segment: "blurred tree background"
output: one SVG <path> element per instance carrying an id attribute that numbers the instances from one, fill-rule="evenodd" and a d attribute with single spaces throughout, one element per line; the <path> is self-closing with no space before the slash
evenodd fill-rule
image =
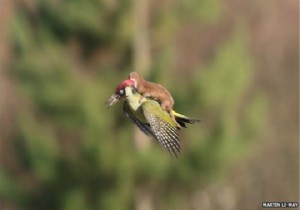
<path id="1" fill-rule="evenodd" d="M 132 209 L 143 210 L 166 209 L 261 209 L 261 201 L 297 201 L 299 197 L 299 93 L 298 12 L 297 1 L 287 0 L 264 1 L 260 0 L 237 1 L 233 0 L 148 1 L 82 0 L 65 1 L 37 0 L 2 0 L 0 13 L 0 209 L 7 210 L 87 210 L 104 209 L 119 210 Z M 175 108 L 181 113 L 201 119 L 201 124 L 190 126 L 180 132 L 183 148 L 180 158 L 175 160 L 156 143 L 140 134 L 123 114 L 121 103 L 108 110 L 103 104 L 118 84 L 133 70 L 140 71 L 147 79 L 164 84 L 172 93 L 176 101 Z M 152 143 L 144 148 L 140 148 L 141 142 Z"/>

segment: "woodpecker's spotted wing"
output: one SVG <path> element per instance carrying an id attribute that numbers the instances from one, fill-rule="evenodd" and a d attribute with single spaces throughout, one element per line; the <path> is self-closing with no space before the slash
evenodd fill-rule
<path id="1" fill-rule="evenodd" d="M 155 138 L 157 138 L 156 137 L 152 129 L 151 128 L 149 123 L 144 122 L 136 116 L 138 115 L 136 114 L 134 114 L 132 109 L 131 109 L 129 104 L 128 101 L 124 101 L 123 108 L 124 113 L 126 116 L 127 117 L 131 119 L 133 123 L 135 123 L 141 131 L 145 133 L 146 135 L 151 136 Z"/>
<path id="2" fill-rule="evenodd" d="M 181 146 L 180 148 L 180 143 L 178 135 L 178 128 L 172 119 L 167 112 L 163 111 L 160 106 L 157 102 L 152 100 L 148 100 L 147 102 L 143 103 L 143 105 L 142 105 L 145 118 L 150 124 L 150 126 L 155 135 L 155 138 L 159 141 L 161 145 L 167 149 L 170 153 L 175 155 L 177 157 L 180 152 Z M 155 109 L 155 111 L 152 110 Z"/>

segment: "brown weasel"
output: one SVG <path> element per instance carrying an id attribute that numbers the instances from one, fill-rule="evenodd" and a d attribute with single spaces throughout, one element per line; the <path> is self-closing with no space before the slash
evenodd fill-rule
<path id="1" fill-rule="evenodd" d="M 137 72 L 131 72 L 128 78 L 129 79 L 133 80 L 135 83 L 135 87 L 140 94 L 141 94 L 142 98 L 146 97 L 150 97 L 154 99 L 159 101 L 163 110 L 167 111 L 174 120 L 176 123 L 175 117 L 172 112 L 174 104 L 174 100 L 170 93 L 166 88 L 159 84 L 150 82 L 143 79 L 143 77 Z"/>

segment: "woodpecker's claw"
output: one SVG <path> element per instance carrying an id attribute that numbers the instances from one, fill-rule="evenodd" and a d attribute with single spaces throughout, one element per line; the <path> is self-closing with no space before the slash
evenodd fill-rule
<path id="1" fill-rule="evenodd" d="M 114 94 L 106 101 L 105 105 L 108 107 L 109 107 L 120 101 L 120 95 Z"/>

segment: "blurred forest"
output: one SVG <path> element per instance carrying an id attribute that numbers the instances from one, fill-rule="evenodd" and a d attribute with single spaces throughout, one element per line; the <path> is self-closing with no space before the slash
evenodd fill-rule
<path id="1" fill-rule="evenodd" d="M 261 201 L 299 201 L 299 16 L 299 2 L 291 0 L 200 0 L 179 1 L 161 0 L 120 1 L 112 0 L 75 0 L 71 1 L 47 0 L 1 0 L 0 12 L 0 210 L 95 210 L 99 209 L 120 210 L 132 209 L 141 210 L 189 210 L 204 209 L 246 210 L 261 209 Z M 122 113 L 122 102 L 107 110 L 104 103 L 113 92 L 116 85 L 133 70 L 141 72 L 148 80 L 160 83 L 167 87 L 174 96 L 176 111 L 200 119 L 201 123 L 180 131 L 183 148 L 179 159 L 175 160 L 155 142 L 141 134 Z"/>

